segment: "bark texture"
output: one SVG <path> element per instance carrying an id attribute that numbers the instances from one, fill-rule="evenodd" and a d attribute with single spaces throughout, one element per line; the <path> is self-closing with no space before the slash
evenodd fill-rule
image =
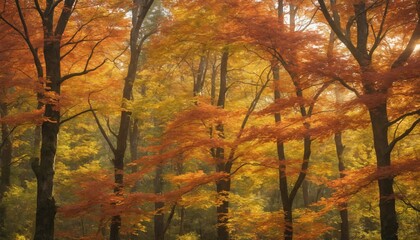
<path id="1" fill-rule="evenodd" d="M 1 125 L 1 130 L 0 153 L 0 166 L 1 170 L 0 183 L 0 239 L 6 239 L 9 237 L 6 233 L 5 228 L 6 210 L 6 206 L 2 204 L 2 201 L 4 196 L 11 184 L 11 173 L 12 151 L 13 151 L 11 137 L 11 131 L 6 123 L 2 122 Z M 8 115 L 8 109 L 7 104 L 2 102 L 0 105 L 0 113 L 1 119 Z"/>
<path id="2" fill-rule="evenodd" d="M 229 206 L 229 202 L 230 182 L 231 184 L 230 178 L 225 178 L 227 179 L 222 179 L 216 182 L 216 190 L 221 202 L 216 208 L 217 218 L 217 240 L 229 240 L 229 233 L 227 225 L 228 221 Z M 229 53 L 227 49 L 225 49 L 222 55 L 221 63 L 220 78 L 219 97 L 218 95 L 217 107 L 225 108 L 227 85 L 227 71 L 228 57 Z M 215 153 L 214 156 L 217 162 L 216 167 L 216 172 L 223 172 L 229 174 L 231 170 L 232 164 L 230 161 L 226 161 L 225 156 L 225 149 L 219 147 L 214 150 Z M 224 138 L 224 128 L 223 124 L 216 125 L 216 132 L 220 138 Z"/>

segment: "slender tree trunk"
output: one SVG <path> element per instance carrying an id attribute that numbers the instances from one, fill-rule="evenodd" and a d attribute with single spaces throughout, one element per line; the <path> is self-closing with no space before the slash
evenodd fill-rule
<path id="1" fill-rule="evenodd" d="M 229 202 L 230 182 L 231 184 L 230 177 L 226 179 L 222 179 L 216 182 L 216 189 L 218 197 L 220 197 L 221 201 L 216 209 L 217 217 L 217 240 L 229 240 L 229 233 L 227 225 L 228 221 L 229 206 Z M 219 95 L 217 103 L 217 106 L 223 108 L 225 107 L 226 96 L 227 86 L 227 74 L 228 54 L 229 54 L 227 49 L 224 49 L 222 56 L 221 63 L 220 78 Z M 231 162 L 225 162 L 225 152 L 224 148 L 217 147 L 215 153 L 215 158 L 217 163 L 216 168 L 216 172 L 223 172 L 229 174 L 231 169 Z M 224 138 L 224 129 L 223 124 L 216 125 L 216 131 L 219 137 Z"/>
<path id="2" fill-rule="evenodd" d="M 139 137 L 139 128 L 138 124 L 139 120 L 137 119 L 133 119 L 135 120 L 131 121 L 131 125 L 129 135 L 129 139 L 130 145 L 129 143 L 130 151 L 130 155 L 131 161 L 137 160 L 138 159 L 138 155 Z M 136 172 L 137 170 L 137 166 L 134 165 L 131 170 L 133 171 L 131 172 Z"/>
<path id="3" fill-rule="evenodd" d="M 200 95 L 204 86 L 205 77 L 207 69 L 207 60 L 205 56 L 201 56 L 200 59 L 199 67 L 198 72 L 196 79 L 194 79 L 194 83 L 193 96 L 197 96 Z"/>
<path id="4" fill-rule="evenodd" d="M 211 104 L 214 105 L 216 101 L 216 80 L 217 70 L 216 63 L 216 59 L 215 59 L 212 66 L 211 81 Z"/>
<path id="5" fill-rule="evenodd" d="M 282 205 L 283 210 L 284 214 L 284 220 L 285 224 L 284 229 L 284 239 L 291 240 L 293 235 L 293 226 L 292 209 L 292 205 L 289 200 L 289 196 L 285 160 L 286 161 L 284 144 L 281 140 L 277 139 L 276 142 L 277 152 L 279 163 L 279 188 Z M 280 75 L 279 66 L 276 62 L 272 68 L 274 83 L 274 99 L 276 100 L 280 99 L 281 95 L 279 88 Z M 274 114 L 275 122 L 277 123 L 281 122 L 281 114 L 278 112 Z M 279 11 L 279 16 L 283 16 L 282 15 L 283 10 Z M 282 6 L 282 1 L 279 1 L 279 7 Z"/>
<path id="6" fill-rule="evenodd" d="M 5 194 L 10 186 L 11 182 L 10 180 L 11 174 L 12 150 L 13 150 L 10 135 L 10 131 L 8 125 L 5 123 L 1 123 L 1 131 L 2 135 L 0 143 L 0 165 L 1 169 L 0 186 L 0 239 L 6 239 L 9 237 L 6 233 L 5 225 L 6 217 L 6 206 L 1 203 Z M 0 105 L 0 116 L 3 118 L 8 115 L 7 104 L 2 102 Z"/>
<path id="7" fill-rule="evenodd" d="M 156 202 L 155 205 L 155 210 L 156 212 L 154 216 L 154 232 L 155 240 L 164 240 L 165 222 L 163 211 L 162 211 L 164 206 L 164 202 Z M 154 192 L 157 194 L 162 194 L 163 190 L 163 168 L 162 166 L 158 166 L 156 170 L 156 172 L 154 182 Z"/>
<path id="8" fill-rule="evenodd" d="M 340 239 L 343 240 L 348 240 L 350 239 L 349 230 L 349 222 L 348 217 L 347 202 L 340 204 L 340 217 L 341 221 L 340 226 Z M 338 169 L 340 173 L 340 178 L 344 178 L 345 176 L 344 172 L 345 170 L 343 155 L 344 149 L 345 147 L 342 142 L 342 132 L 337 132 L 339 133 L 335 133 L 334 137 L 337 156 L 338 162 Z"/>
<path id="9" fill-rule="evenodd" d="M 114 181 L 116 185 L 114 189 L 114 193 L 120 197 L 123 186 L 124 170 L 124 159 L 125 153 L 127 146 L 127 142 L 130 124 L 131 112 L 127 110 L 121 111 L 120 125 L 117 138 L 117 147 L 114 153 L 114 157 L 113 161 L 114 167 Z M 128 74 L 125 80 L 124 88 L 123 93 L 123 106 L 125 101 L 132 100 L 132 91 L 136 73 L 138 61 L 138 54 L 132 54 L 128 71 Z M 116 215 L 112 217 L 110 231 L 110 240 L 120 240 L 121 215 Z"/>
<path id="10" fill-rule="evenodd" d="M 276 146 L 279 163 L 279 188 L 281 201 L 284 214 L 284 230 L 283 232 L 285 240 L 292 240 L 293 236 L 293 227 L 292 202 L 289 198 L 288 181 L 286 173 L 286 160 L 284 143 L 280 139 L 276 139 Z M 280 72 L 279 63 L 275 62 L 272 67 L 273 76 L 274 82 L 274 96 L 275 102 L 281 98 L 281 93 L 279 88 L 280 82 Z M 284 11 L 283 9 L 284 5 L 283 0 L 277 0 L 277 15 L 280 26 L 284 28 Z M 281 116 L 280 112 L 274 113 L 275 122 L 277 123 L 281 122 Z"/>
<path id="11" fill-rule="evenodd" d="M 140 41 L 140 43 L 138 43 L 140 36 L 140 30 L 150 8 L 153 3 L 153 0 L 133 0 L 134 7 L 132 13 L 132 28 L 130 34 L 130 58 L 127 75 L 124 82 L 122 101 L 122 108 L 124 109 L 121 113 L 119 130 L 117 137 L 117 145 L 114 153 L 114 157 L 113 161 L 114 165 L 114 179 L 116 186 L 114 190 L 115 195 L 120 197 L 123 186 L 124 170 L 124 160 L 127 143 L 132 112 L 128 108 L 126 101 L 132 100 L 134 82 L 136 78 L 137 69 L 138 69 L 139 58 L 141 51 L 143 42 L 146 40 L 147 36 L 143 36 Z M 110 240 L 120 240 L 121 215 L 116 215 L 111 218 L 110 235 Z"/>
<path id="12" fill-rule="evenodd" d="M 311 153 L 311 141 L 310 136 L 305 136 L 304 139 L 304 148 L 303 161 L 305 162 L 309 162 L 310 157 Z M 309 182 L 305 179 L 302 184 L 302 188 L 303 196 L 304 206 L 307 207 L 311 204 L 311 201 L 309 197 Z"/>

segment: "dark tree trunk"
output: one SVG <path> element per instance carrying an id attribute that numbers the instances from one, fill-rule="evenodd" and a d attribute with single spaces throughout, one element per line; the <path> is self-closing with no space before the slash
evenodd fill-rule
<path id="1" fill-rule="evenodd" d="M 125 153 L 127 146 L 127 142 L 129 130 L 130 123 L 131 111 L 125 110 L 121 112 L 120 124 L 117 139 L 117 146 L 114 153 L 114 157 L 113 161 L 114 167 L 114 181 L 116 185 L 114 189 L 114 193 L 120 197 L 123 186 L 124 168 L 124 161 Z M 125 101 L 132 100 L 132 92 L 135 76 L 137 70 L 138 58 L 138 54 L 134 54 L 132 53 L 129 67 L 127 76 L 125 80 L 123 92 L 123 106 Z M 110 240 L 120 240 L 121 215 L 116 215 L 112 217 L 110 231 Z"/>
<path id="2" fill-rule="evenodd" d="M 310 136 L 306 136 L 304 139 L 304 148 L 303 161 L 309 163 L 309 161 L 311 153 L 311 141 Z M 305 208 L 306 207 L 308 207 L 311 203 L 311 201 L 309 197 L 309 182 L 305 179 L 302 184 L 303 200 Z"/>
<path id="3" fill-rule="evenodd" d="M 122 105 L 123 111 L 121 112 L 120 123 L 117 139 L 117 145 L 114 153 L 114 157 L 113 161 L 114 165 L 114 179 L 116 186 L 113 191 L 117 196 L 121 195 L 121 191 L 123 187 L 124 169 L 124 159 L 127 146 L 127 142 L 129 131 L 131 116 L 131 112 L 125 105 L 125 101 L 132 100 L 134 83 L 138 67 L 139 59 L 143 43 L 146 39 L 147 35 L 140 37 L 140 30 L 150 8 L 153 3 L 153 0 L 133 0 L 134 7 L 132 13 L 132 26 L 130 34 L 130 60 L 127 75 L 124 82 Z M 112 217 L 110 229 L 110 240 L 120 240 L 121 215 L 116 215 Z M 140 44 L 138 42 L 140 38 Z"/>
<path id="4" fill-rule="evenodd" d="M 395 198 L 393 188 L 393 177 L 387 177 L 378 180 L 380 198 L 379 203 L 380 211 L 381 233 L 382 240 L 394 240 L 398 239 L 398 226 L 397 217 L 395 209 Z M 388 140 L 388 126 L 387 107 L 385 102 L 379 106 L 369 110 L 371 120 L 374 139 L 374 145 L 378 168 L 379 170 L 383 167 L 389 167 L 391 163 Z"/>
<path id="5" fill-rule="evenodd" d="M 131 161 L 137 160 L 138 158 L 138 154 L 139 136 L 139 132 L 138 119 L 134 119 L 131 123 L 130 134 L 129 133 L 130 147 L 130 153 Z"/>
<path id="6" fill-rule="evenodd" d="M 339 207 L 341 223 L 340 224 L 340 240 L 350 240 L 349 226 L 348 213 L 347 206 L 348 208 L 347 202 L 343 202 Z M 338 168 L 341 179 L 345 177 L 344 170 L 345 172 L 344 157 L 343 155 L 345 147 L 342 142 L 342 132 L 338 132 L 334 134 L 334 138 L 338 163 Z M 328 62 L 333 61 L 334 49 L 334 44 L 336 36 L 333 30 L 330 33 L 328 46 L 327 53 Z M 333 18 L 336 22 L 340 23 L 340 18 L 336 8 L 336 0 L 330 0 L 330 3 L 333 9 Z M 341 104 L 343 101 L 342 95 L 339 91 L 337 84 L 335 87 L 335 92 L 336 104 Z"/>
<path id="7" fill-rule="evenodd" d="M 37 179 L 37 203 L 34 240 L 50 240 L 54 239 L 54 220 L 56 212 L 56 207 L 53 195 L 54 171 L 54 167 L 60 119 L 60 113 L 58 101 L 55 97 L 60 95 L 61 82 L 60 59 L 60 54 L 61 38 L 64 32 L 72 12 L 75 0 L 68 0 L 64 1 L 63 9 L 54 28 L 54 14 L 55 8 L 53 0 L 46 0 L 46 8 L 51 10 L 43 12 L 43 17 L 42 21 L 44 33 L 44 57 L 46 69 L 46 90 L 52 93 L 53 97 L 46 99 L 44 118 L 45 116 L 50 121 L 44 121 L 41 127 L 41 136 L 42 134 L 41 144 L 40 159 L 34 158 L 32 163 L 32 167 Z"/>
<path id="8" fill-rule="evenodd" d="M 229 233 L 227 225 L 228 221 L 229 206 L 229 202 L 230 182 L 231 184 L 230 177 L 226 179 L 222 179 L 216 182 L 216 188 L 217 194 L 221 199 L 221 204 L 220 202 L 216 209 L 217 217 L 217 240 L 229 240 Z M 228 50 L 224 49 L 221 60 L 220 81 L 219 94 L 217 104 L 218 107 L 224 108 L 225 106 L 227 86 L 227 74 L 228 54 Z M 229 174 L 231 170 L 231 162 L 225 162 L 225 152 L 224 148 L 217 147 L 215 153 L 215 158 L 217 163 L 216 168 L 216 172 L 223 172 Z M 224 138 L 224 129 L 223 124 L 220 124 L 216 127 L 216 131 L 219 137 Z"/>
<path id="9" fill-rule="evenodd" d="M 197 96 L 200 95 L 203 89 L 204 85 L 205 77 L 207 70 L 207 60 L 205 56 L 201 56 L 200 59 L 199 67 L 196 79 L 194 79 L 194 83 L 193 96 Z"/>
<path id="10" fill-rule="evenodd" d="M 340 239 L 343 240 L 348 240 L 350 239 L 349 230 L 349 222 L 348 217 L 347 202 L 340 204 L 340 217 L 341 221 L 340 226 Z M 337 132 L 334 136 L 336 150 L 338 162 L 338 167 L 340 174 L 340 178 L 344 178 L 345 176 L 344 172 L 345 170 L 343 155 L 344 149 L 345 147 L 342 142 L 342 136 L 341 132 Z"/>
<path id="11" fill-rule="evenodd" d="M 286 167 L 285 160 L 286 160 L 284 144 L 281 140 L 277 139 L 276 144 L 279 163 L 279 188 L 282 206 L 284 214 L 284 219 L 285 223 L 284 230 L 284 239 L 291 240 L 293 235 L 292 205 L 289 201 L 288 182 L 287 184 Z M 280 99 L 281 95 L 279 88 L 280 74 L 279 70 L 279 66 L 276 62 L 272 68 L 274 81 L 274 99 L 276 100 Z M 281 114 L 278 112 L 274 114 L 275 122 L 277 123 L 281 122 Z M 282 8 L 279 12 L 279 17 L 284 15 L 283 14 Z M 279 0 L 279 7 L 282 6 L 283 2 Z"/>
<path id="12" fill-rule="evenodd" d="M 293 222 L 292 207 L 292 203 L 289 198 L 288 181 L 286 173 L 286 160 L 284 143 L 280 139 L 276 139 L 276 146 L 279 163 L 279 188 L 281 201 L 284 214 L 284 230 L 283 232 L 285 240 L 292 240 L 293 236 Z M 274 82 L 274 97 L 275 101 L 281 99 L 281 93 L 279 88 L 280 82 L 280 72 L 279 63 L 275 62 L 272 67 L 273 76 Z M 284 5 L 283 0 L 277 0 L 278 7 L 277 12 L 279 24 L 283 27 L 284 23 L 284 11 L 283 9 Z M 281 122 L 281 116 L 280 112 L 274 113 L 275 122 L 277 123 Z"/>
<path id="13" fill-rule="evenodd" d="M 36 215 L 35 240 L 48 240 L 54 238 L 54 220 L 56 212 L 56 207 L 53 195 L 54 167 L 55 158 L 57 146 L 57 139 L 59 128 L 60 114 L 59 110 L 54 102 L 54 98 L 49 100 L 53 103 L 46 103 L 44 116 L 51 121 L 46 121 L 42 124 L 41 131 L 42 137 L 41 146 L 40 161 L 34 160 L 33 168 L 37 179 L 37 210 Z M 59 96 L 60 93 L 61 82 L 60 63 L 60 43 L 56 41 L 46 41 L 44 45 L 44 54 L 46 66 L 46 74 L 48 82 L 46 87 Z M 51 15 L 51 25 L 53 20 Z M 47 35 L 46 37 L 50 36 L 54 35 Z"/>
<path id="14" fill-rule="evenodd" d="M 10 185 L 12 154 L 12 144 L 10 136 L 10 131 L 8 125 L 5 123 L 1 123 L 1 131 L 2 135 L 0 143 L 0 165 L 1 169 L 0 186 L 0 239 L 6 239 L 9 237 L 6 233 L 5 229 L 6 211 L 6 206 L 2 204 L 2 200 Z M 6 103 L 0 103 L 0 116 L 3 118 L 8 115 L 8 109 Z"/>
<path id="15" fill-rule="evenodd" d="M 164 202 L 156 202 L 155 205 L 155 213 L 156 211 L 154 218 L 154 232 L 155 240 L 164 240 L 165 228 L 165 221 L 163 212 Z M 163 168 L 162 166 L 158 166 L 156 170 L 156 173 L 154 181 L 154 192 L 157 194 L 162 194 L 163 190 Z"/>
<path id="16" fill-rule="evenodd" d="M 217 74 L 216 59 L 213 63 L 212 67 L 211 80 L 211 104 L 214 105 L 216 100 L 216 76 Z"/>
<path id="17" fill-rule="evenodd" d="M 224 179 L 217 181 L 216 185 L 216 189 L 218 194 L 222 199 L 221 204 L 217 206 L 217 232 L 218 240 L 228 240 L 229 238 L 229 233 L 227 225 L 228 221 L 229 205 L 229 201 L 228 199 L 230 190 L 230 186 L 231 182 L 229 177 L 228 179 Z M 223 165 L 224 166 L 219 166 L 222 168 L 226 167 Z"/>

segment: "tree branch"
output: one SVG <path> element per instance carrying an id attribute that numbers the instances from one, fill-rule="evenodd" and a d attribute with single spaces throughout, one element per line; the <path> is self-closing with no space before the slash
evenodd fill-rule
<path id="1" fill-rule="evenodd" d="M 400 67 L 405 64 L 413 52 L 417 44 L 417 41 L 420 37 L 420 18 L 417 23 L 416 27 L 406 47 L 399 56 L 394 62 L 391 67 L 391 69 L 393 69 L 399 67 Z"/>
<path id="2" fill-rule="evenodd" d="M 90 101 L 90 97 L 93 92 L 91 92 L 88 97 L 88 103 L 90 107 L 90 109 L 94 117 L 96 123 L 101 133 L 109 146 L 111 150 L 115 155 L 116 151 L 116 150 L 111 141 L 106 133 L 99 120 L 92 106 Z"/>
<path id="3" fill-rule="evenodd" d="M 96 70 L 105 64 L 108 59 L 104 59 L 100 64 L 95 67 L 91 69 L 87 69 L 80 72 L 74 73 L 69 74 L 62 77 L 61 82 L 62 84 L 64 81 L 77 76 L 81 76 Z"/>
<path id="4" fill-rule="evenodd" d="M 333 79 L 338 81 L 346 88 L 351 91 L 358 97 L 360 97 L 361 96 L 357 90 L 346 83 L 342 78 L 335 76 L 334 75 Z"/>
<path id="5" fill-rule="evenodd" d="M 389 127 L 390 126 L 394 124 L 408 116 L 417 115 L 415 114 L 420 115 L 420 109 L 418 109 L 415 111 L 409 112 L 400 116 L 397 118 L 389 122 L 387 126 Z"/>
<path id="6" fill-rule="evenodd" d="M 383 28 L 387 14 L 389 5 L 389 0 L 386 0 L 386 4 L 385 9 L 380 26 L 378 33 L 375 37 L 375 39 L 370 51 L 369 52 L 369 56 L 372 56 L 374 51 L 378 47 L 380 42 L 381 42 L 384 37 L 386 33 L 386 31 L 382 36 Z M 374 33 L 373 29 L 373 25 L 372 28 L 372 32 Z"/>
<path id="7" fill-rule="evenodd" d="M 106 121 L 108 130 L 109 130 L 111 134 L 115 136 L 117 139 L 118 136 L 112 129 L 110 125 L 109 118 L 107 118 Z"/>
<path id="8" fill-rule="evenodd" d="M 65 29 L 70 17 L 72 13 L 73 6 L 75 2 L 75 0 L 65 0 L 63 8 L 59 18 L 54 32 L 55 36 L 57 36 L 61 37 L 64 32 Z M 49 14 L 52 9 L 52 12 L 57 4 L 58 4 L 59 0 L 56 0 L 51 6 L 47 13 Z"/>
<path id="9" fill-rule="evenodd" d="M 352 40 L 342 33 L 341 28 L 336 22 L 335 22 L 329 13 L 324 1 L 325 0 L 317 0 L 320 5 L 321 10 L 324 16 L 332 30 L 334 31 L 336 35 L 341 41 L 349 50 L 358 62 L 362 65 L 364 64 L 363 61 L 363 56 L 361 52 L 355 47 L 351 41 Z"/>
<path id="10" fill-rule="evenodd" d="M 64 123 L 73 119 L 83 114 L 88 112 L 95 111 L 95 109 L 87 109 L 89 110 L 85 110 L 70 117 L 61 121 L 60 121 L 59 125 L 64 124 Z"/>
<path id="11" fill-rule="evenodd" d="M 314 108 L 315 103 L 324 90 L 328 88 L 328 86 L 332 84 L 333 82 L 334 81 L 331 81 L 324 83 L 316 93 L 313 97 L 312 100 L 312 102 L 309 107 L 307 115 L 310 116 L 311 116 Z"/>
<path id="12" fill-rule="evenodd" d="M 420 121 L 420 118 L 419 118 L 415 121 L 414 121 L 412 125 L 403 133 L 392 141 L 389 145 L 387 151 L 387 153 L 391 153 L 391 152 L 395 146 L 397 142 L 401 140 L 410 134 L 412 131 Z"/>
<path id="13" fill-rule="evenodd" d="M 61 83 L 65 82 L 64 81 L 69 79 L 73 77 L 84 75 L 88 73 L 96 70 L 106 63 L 106 62 L 108 59 L 107 58 L 103 60 L 100 64 L 95 67 L 91 69 L 88 69 L 89 64 L 94 54 L 95 49 L 106 39 L 110 36 L 108 35 L 106 36 L 97 42 L 95 44 L 91 50 L 91 51 L 85 64 L 84 70 L 80 72 L 73 73 L 66 75 L 61 78 Z"/>
<path id="14" fill-rule="evenodd" d="M 44 14 L 43 10 L 41 8 L 38 0 L 34 0 L 34 3 L 35 7 L 41 18 L 43 18 Z"/>
<path id="15" fill-rule="evenodd" d="M 175 202 L 171 208 L 171 210 L 167 219 L 166 223 L 164 227 L 163 233 L 166 233 L 169 227 L 174 215 L 177 204 L 177 202 Z"/>

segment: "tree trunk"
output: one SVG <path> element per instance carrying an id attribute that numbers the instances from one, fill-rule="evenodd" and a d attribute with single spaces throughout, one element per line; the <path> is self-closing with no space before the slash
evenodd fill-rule
<path id="1" fill-rule="evenodd" d="M 196 96 L 201 95 L 203 87 L 204 87 L 205 76 L 207 71 L 207 60 L 205 56 L 201 56 L 200 59 L 199 67 L 198 72 L 196 79 L 194 79 L 194 83 L 193 96 Z"/>
<path id="2" fill-rule="evenodd" d="M 387 177 L 378 180 L 380 198 L 379 202 L 381 227 L 381 237 L 385 240 L 394 240 L 398 239 L 398 226 L 397 217 L 395 209 L 395 198 L 393 188 L 393 177 Z M 384 167 L 389 167 L 391 163 L 388 140 L 388 126 L 387 107 L 385 102 L 379 106 L 369 110 L 372 126 L 374 141 L 374 145 L 377 162 L 377 166 L 379 170 Z"/>
<path id="3" fill-rule="evenodd" d="M 44 121 L 41 128 L 42 137 L 40 159 L 38 164 L 38 159 L 34 159 L 33 164 L 33 169 L 37 179 L 37 206 L 34 240 L 50 240 L 54 239 L 54 220 L 56 212 L 56 207 L 53 195 L 54 167 L 55 158 L 57 146 L 57 138 L 59 129 L 60 113 L 56 102 L 59 99 L 48 99 L 45 109 L 44 115 L 50 121 Z M 60 95 L 61 80 L 60 65 L 60 41 L 45 41 L 44 43 L 44 55 L 46 67 L 47 84 L 47 88 L 51 92 L 58 96 Z M 52 28 L 53 17 L 51 13 L 46 24 L 49 32 L 50 25 Z M 53 37 L 54 35 L 47 31 L 45 39 Z"/>
<path id="4" fill-rule="evenodd" d="M 129 131 L 131 116 L 132 112 L 128 108 L 126 101 L 132 100 L 134 82 L 136 78 L 139 60 L 143 42 L 147 39 L 147 35 L 143 36 L 139 44 L 138 42 L 140 35 L 140 30 L 150 8 L 153 3 L 153 0 L 133 0 L 134 7 L 132 13 L 132 26 L 130 34 L 130 58 L 127 75 L 124 82 L 122 101 L 122 107 L 119 130 L 117 137 L 117 146 L 114 152 L 114 157 L 113 161 L 114 165 L 114 179 L 116 186 L 114 189 L 114 193 L 118 196 L 120 195 L 123 187 L 124 167 L 124 159 L 127 146 L 127 142 Z M 110 240 L 120 240 L 121 215 L 116 215 L 112 217 L 110 229 Z"/>
<path id="5" fill-rule="evenodd" d="M 133 119 L 135 120 L 131 121 L 131 125 L 129 135 L 129 139 L 130 145 L 129 143 L 130 149 L 130 155 L 131 161 L 137 160 L 138 159 L 138 155 L 139 137 L 139 128 L 138 124 L 139 120 L 137 119 Z M 136 172 L 137 171 L 137 167 L 135 164 L 131 169 L 132 172 Z"/>
<path id="6" fill-rule="evenodd" d="M 277 152 L 279 163 L 279 188 L 282 206 L 284 214 L 284 219 L 285 223 L 284 228 L 284 239 L 291 240 L 293 236 L 293 228 L 292 209 L 292 205 L 289 200 L 288 183 L 287 184 L 286 168 L 285 159 L 286 161 L 284 144 L 281 140 L 277 139 L 276 142 Z M 274 82 L 274 97 L 275 101 L 281 98 L 281 94 L 279 88 L 280 75 L 279 66 L 277 62 L 272 67 Z M 281 122 L 281 114 L 278 112 L 274 114 L 275 122 L 277 123 Z M 279 11 L 279 17 L 282 16 L 283 10 Z M 283 1 L 279 1 L 279 7 L 282 6 Z"/>
<path id="7" fill-rule="evenodd" d="M 221 203 L 217 203 L 219 204 L 216 209 L 217 217 L 217 240 L 229 240 L 229 233 L 227 225 L 228 221 L 229 205 L 229 200 L 228 200 L 230 189 L 230 178 L 226 179 L 222 179 L 216 182 L 216 188 L 217 194 L 221 199 Z M 227 74 L 228 54 L 228 50 L 224 49 L 221 60 L 220 81 L 219 94 L 217 104 L 218 107 L 223 108 L 225 107 L 226 96 L 227 86 Z M 215 153 L 215 158 L 217 163 L 216 168 L 216 172 L 223 172 L 229 174 L 231 169 L 231 162 L 225 162 L 225 153 L 224 148 L 217 147 Z M 223 124 L 216 125 L 216 132 L 220 138 L 224 138 L 224 129 Z"/>
<path id="8" fill-rule="evenodd" d="M 2 135 L 0 143 L 0 165 L 1 169 L 0 188 L 0 239 L 7 239 L 8 237 L 5 230 L 6 210 L 6 206 L 2 204 L 2 200 L 4 196 L 11 184 L 10 179 L 11 173 L 12 151 L 13 150 L 10 135 L 10 131 L 8 125 L 2 122 L 1 127 L 1 131 Z M 2 118 L 8 115 L 7 103 L 0 103 L 0 114 Z"/>
<path id="9" fill-rule="evenodd" d="M 155 240 L 164 240 L 165 228 L 165 221 L 163 212 L 164 202 L 156 202 L 155 205 L 154 226 L 154 232 Z M 162 194 L 163 190 L 163 168 L 162 166 L 158 166 L 156 170 L 156 173 L 154 181 L 154 192 L 157 194 Z"/>
<path id="10" fill-rule="evenodd" d="M 120 197 L 123 186 L 124 170 L 124 161 L 125 153 L 127 146 L 127 142 L 129 130 L 131 114 L 129 110 L 123 110 L 121 113 L 120 124 L 117 139 L 117 147 L 114 153 L 114 157 L 113 161 L 114 167 L 114 181 L 116 185 L 114 189 L 114 193 Z M 138 54 L 132 54 L 128 71 L 128 74 L 125 80 L 123 94 L 123 109 L 125 109 L 124 101 L 128 101 L 132 99 L 132 91 L 136 73 L 137 69 L 138 59 Z M 110 240 L 119 240 L 120 238 L 121 216 L 119 215 L 112 216 L 110 231 Z"/>
<path id="11" fill-rule="evenodd" d="M 216 185 L 216 189 L 219 197 L 221 198 L 221 205 L 220 202 L 217 208 L 217 239 L 220 240 L 226 240 L 230 239 L 229 237 L 229 233 L 227 225 L 228 223 L 229 203 L 228 196 L 229 198 L 230 186 L 231 182 L 230 178 L 226 178 L 228 179 L 224 179 L 217 181 Z M 225 167 L 224 163 L 220 168 L 224 168 Z"/>
<path id="12" fill-rule="evenodd" d="M 310 136 L 305 136 L 304 141 L 304 148 L 303 161 L 305 162 L 309 162 L 310 157 L 311 153 L 311 143 Z M 306 179 L 304 180 L 303 181 L 302 186 L 303 198 L 304 206 L 307 207 L 311 204 L 311 201 L 309 197 L 309 183 Z"/>
<path id="13" fill-rule="evenodd" d="M 350 240 L 349 229 L 348 213 L 347 206 L 347 202 L 340 204 L 340 216 L 341 220 L 340 227 L 340 239 L 343 240 Z M 341 132 L 337 132 L 339 133 L 335 133 L 334 137 L 337 156 L 338 162 L 338 167 L 340 174 L 340 178 L 344 178 L 346 176 L 343 172 L 345 169 L 343 155 L 344 149 L 345 147 L 342 142 L 342 136 Z"/>

